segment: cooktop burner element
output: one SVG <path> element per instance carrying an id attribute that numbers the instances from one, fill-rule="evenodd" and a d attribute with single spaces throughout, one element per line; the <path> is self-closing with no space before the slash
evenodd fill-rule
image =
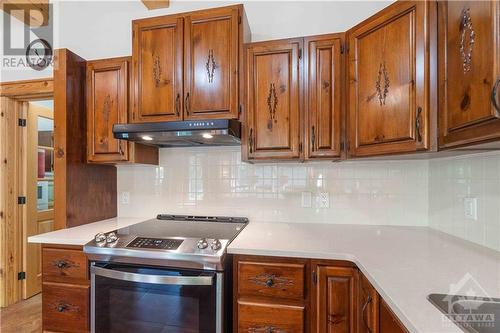
<path id="1" fill-rule="evenodd" d="M 160 214 L 156 218 L 106 233 L 98 233 L 95 238 L 84 246 L 84 251 L 91 261 L 100 261 L 138 264 L 163 265 L 174 266 L 186 268 L 196 268 L 216 270 L 222 269 L 227 246 L 248 223 L 248 219 L 239 217 L 222 217 Z"/>

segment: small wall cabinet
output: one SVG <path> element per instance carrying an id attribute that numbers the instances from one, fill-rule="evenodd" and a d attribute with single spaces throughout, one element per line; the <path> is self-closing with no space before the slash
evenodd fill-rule
<path id="1" fill-rule="evenodd" d="M 500 70 L 498 66 L 499 50 L 498 34 L 499 18 L 499 3 L 495 1 L 438 1 L 439 31 L 439 62 L 440 124 L 440 138 L 439 143 L 441 148 L 449 148 L 485 142 L 500 139 L 500 102 L 498 98 L 498 85 L 500 81 Z"/>
<path id="2" fill-rule="evenodd" d="M 248 26 L 242 4 L 181 14 L 137 20 L 133 21 L 133 51 L 132 60 L 133 102 L 130 118 L 131 122 L 150 122 L 216 118 L 222 119 L 239 117 L 239 70 L 241 63 L 242 44 L 249 39 Z"/>
<path id="3" fill-rule="evenodd" d="M 431 134 L 431 118 L 436 112 L 434 106 L 435 94 L 435 71 L 431 57 L 435 49 L 431 49 L 435 36 L 433 19 L 435 19 L 434 3 L 425 1 L 398 1 L 348 31 L 349 49 L 348 114 L 349 156 L 356 157 L 387 154 L 406 153 L 430 149 L 435 136 Z"/>
<path id="4" fill-rule="evenodd" d="M 302 68 L 301 53 L 303 42 L 302 38 L 249 44 L 246 48 L 247 74 L 246 111 L 247 109 L 244 137 L 246 144 L 245 154 L 248 160 L 288 160 L 299 159 L 303 158 L 302 141 L 302 124 L 303 120 L 301 102 L 302 80 Z"/>
<path id="5" fill-rule="evenodd" d="M 115 139 L 112 132 L 113 125 L 117 123 L 128 123 L 129 97 L 129 70 L 130 57 L 108 59 L 89 61 L 87 63 L 87 161 L 93 163 L 129 163 L 158 164 L 158 152 L 157 148 Z"/>
<path id="6" fill-rule="evenodd" d="M 305 99 L 306 119 L 305 134 L 305 159 L 340 159 L 343 155 L 342 147 L 344 123 L 344 55 L 344 34 L 331 34 L 319 36 L 306 37 L 304 41 L 305 51 L 304 55 Z"/>

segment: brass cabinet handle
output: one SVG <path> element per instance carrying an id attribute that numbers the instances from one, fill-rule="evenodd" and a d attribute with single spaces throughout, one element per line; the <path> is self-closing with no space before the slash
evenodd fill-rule
<path id="1" fill-rule="evenodd" d="M 253 138 L 253 129 L 251 128 L 249 132 L 248 144 L 249 148 L 249 153 L 252 154 L 253 152 L 253 143 L 254 145 Z"/>
<path id="2" fill-rule="evenodd" d="M 416 131 L 417 141 L 420 142 L 422 141 L 421 128 L 421 118 L 422 108 L 420 107 L 417 108 L 416 119 Z"/>
<path id="3" fill-rule="evenodd" d="M 371 303 L 372 299 L 371 295 L 369 295 L 367 299 L 362 308 L 362 316 L 363 322 L 365 325 L 368 331 L 368 333 L 371 333 L 372 331 L 367 321 L 366 315 L 366 311 L 369 304 Z"/>
<path id="4" fill-rule="evenodd" d="M 175 106 L 176 115 L 179 117 L 180 115 L 180 94 L 178 93 L 176 97 Z"/>
<path id="5" fill-rule="evenodd" d="M 496 111 L 500 114 L 500 107 L 497 100 L 497 95 L 498 87 L 500 83 L 500 76 L 496 81 L 492 89 L 491 96 L 491 101 Z"/>
<path id="6" fill-rule="evenodd" d="M 312 126 L 311 131 L 311 150 L 314 151 L 315 149 L 315 126 Z"/>
<path id="7" fill-rule="evenodd" d="M 184 104 L 186 114 L 189 115 L 190 111 L 189 104 L 189 100 L 190 96 L 189 91 L 186 95 L 185 100 L 185 106 Z"/>
<path id="8" fill-rule="evenodd" d="M 59 146 L 56 150 L 56 155 L 58 158 L 62 158 L 64 155 L 64 150 L 60 147 Z"/>

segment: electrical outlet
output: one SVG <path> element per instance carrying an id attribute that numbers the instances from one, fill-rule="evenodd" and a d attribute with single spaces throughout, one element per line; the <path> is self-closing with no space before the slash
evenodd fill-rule
<path id="1" fill-rule="evenodd" d="M 477 221 L 477 198 L 464 198 L 464 214 L 466 218 L 472 220 Z"/>
<path id="2" fill-rule="evenodd" d="M 308 208 L 312 206 L 312 193 L 310 192 L 302 192 L 301 203 L 301 207 L 306 208 Z"/>
<path id="3" fill-rule="evenodd" d="M 125 205 L 131 204 L 130 203 L 130 192 L 122 192 L 121 195 L 121 203 Z"/>
<path id="4" fill-rule="evenodd" d="M 317 204 L 318 208 L 329 208 L 329 193 L 327 192 L 320 192 L 317 197 Z"/>

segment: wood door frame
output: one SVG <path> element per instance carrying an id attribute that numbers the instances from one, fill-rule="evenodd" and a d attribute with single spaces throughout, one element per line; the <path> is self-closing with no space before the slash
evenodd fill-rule
<path id="1" fill-rule="evenodd" d="M 1 162 L 0 185 L 0 263 L 1 270 L 0 279 L 0 307 L 4 307 L 17 302 L 23 298 L 23 281 L 18 279 L 18 273 L 22 271 L 24 263 L 24 232 L 26 221 L 26 205 L 18 205 L 16 197 L 26 194 L 26 175 L 23 144 L 26 139 L 26 129 L 18 126 L 18 118 L 24 117 L 26 112 L 25 101 L 53 98 L 53 78 L 45 78 L 44 79 L 26 80 L 0 83 L 0 128 L 5 129 L 0 132 L 0 157 Z"/>

